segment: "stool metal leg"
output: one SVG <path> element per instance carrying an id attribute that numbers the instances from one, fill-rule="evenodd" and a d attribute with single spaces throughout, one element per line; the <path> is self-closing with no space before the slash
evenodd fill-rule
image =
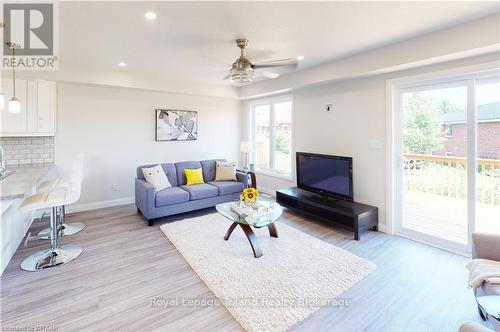
<path id="1" fill-rule="evenodd" d="M 51 227 L 50 237 L 51 243 L 51 248 L 33 254 L 24 260 L 21 264 L 21 268 L 28 271 L 36 271 L 61 265 L 70 262 L 79 256 L 83 250 L 80 246 L 74 245 L 59 245 L 58 240 L 59 234 L 57 222 L 58 216 L 56 207 L 52 207 L 50 219 Z"/>
<path id="2" fill-rule="evenodd" d="M 65 206 L 64 204 L 61 208 L 61 232 L 62 236 L 71 235 L 77 233 L 85 228 L 86 225 L 82 223 L 69 223 L 69 224 L 65 222 Z"/>
<path id="3" fill-rule="evenodd" d="M 34 240 L 49 240 L 51 237 L 51 227 L 48 227 L 41 231 L 35 236 L 31 236 L 31 232 L 28 232 L 25 238 L 24 244 L 25 248 L 29 243 L 30 242 Z M 39 220 L 43 220 L 45 216 L 48 213 L 45 211 L 43 211 L 42 215 Z M 49 224 L 50 226 L 50 221 Z"/>
<path id="4" fill-rule="evenodd" d="M 79 232 L 84 229 L 86 225 L 82 223 L 68 223 L 70 224 L 65 223 L 65 205 L 64 205 L 60 207 L 60 217 L 58 225 L 60 229 L 60 235 L 63 236 L 67 236 L 75 234 Z M 50 228 L 46 228 L 44 229 L 38 233 L 38 237 L 41 239 L 49 239 L 50 237 L 50 232 L 51 232 Z"/>
<path id="5" fill-rule="evenodd" d="M 57 211 L 57 207 L 52 207 L 51 210 L 50 222 L 51 226 L 51 248 L 54 249 L 58 248 L 58 238 Z"/>

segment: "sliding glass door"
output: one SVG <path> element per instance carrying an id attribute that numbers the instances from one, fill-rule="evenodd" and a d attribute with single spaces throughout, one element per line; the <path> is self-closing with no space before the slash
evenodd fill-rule
<path id="1" fill-rule="evenodd" d="M 399 171 L 399 212 L 395 231 L 400 235 L 455 251 L 466 252 L 469 247 L 470 234 L 474 229 L 500 232 L 500 83 L 497 77 L 490 77 L 482 79 L 472 77 L 455 81 L 421 84 L 400 89 L 398 98 L 400 119 L 398 153 L 401 161 Z"/>

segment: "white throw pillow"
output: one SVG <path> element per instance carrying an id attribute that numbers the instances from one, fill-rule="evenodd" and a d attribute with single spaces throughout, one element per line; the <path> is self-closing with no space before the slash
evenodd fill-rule
<path id="1" fill-rule="evenodd" d="M 216 172 L 215 181 L 236 181 L 236 163 L 234 162 L 224 162 L 216 161 Z"/>
<path id="2" fill-rule="evenodd" d="M 142 171 L 146 181 L 155 187 L 156 190 L 159 191 L 168 188 L 172 187 L 172 186 L 167 177 L 161 165 L 156 165 L 156 166 L 148 168 L 142 168 Z"/>

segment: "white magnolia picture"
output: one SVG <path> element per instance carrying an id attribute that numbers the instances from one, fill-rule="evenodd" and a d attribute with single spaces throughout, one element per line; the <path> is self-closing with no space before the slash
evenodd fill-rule
<path id="1" fill-rule="evenodd" d="M 197 140 L 197 112 L 195 111 L 172 110 L 164 109 L 156 109 L 156 141 L 174 141 Z"/>

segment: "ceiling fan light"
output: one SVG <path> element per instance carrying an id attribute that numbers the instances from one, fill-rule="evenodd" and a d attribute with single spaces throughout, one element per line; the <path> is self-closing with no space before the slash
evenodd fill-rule
<path id="1" fill-rule="evenodd" d="M 18 114 L 21 112 L 21 105 L 20 100 L 14 97 L 10 99 L 8 103 L 8 111 L 9 113 Z"/>
<path id="2" fill-rule="evenodd" d="M 241 83 L 248 83 L 252 81 L 255 77 L 255 73 L 253 69 L 251 68 L 245 68 L 247 69 L 239 68 L 232 68 L 230 73 L 232 82 Z"/>

